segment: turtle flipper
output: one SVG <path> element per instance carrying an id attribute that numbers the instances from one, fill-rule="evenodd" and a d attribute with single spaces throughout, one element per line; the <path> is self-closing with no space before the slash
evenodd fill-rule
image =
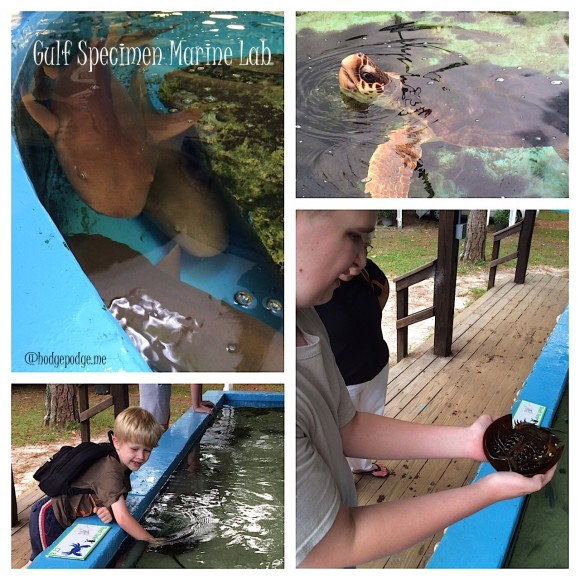
<path id="1" fill-rule="evenodd" d="M 414 127 L 406 126 L 390 133 L 388 141 L 377 146 L 370 160 L 365 192 L 376 198 L 404 198 L 408 196 L 412 175 L 422 154 L 421 144 L 424 140 L 423 131 Z"/>

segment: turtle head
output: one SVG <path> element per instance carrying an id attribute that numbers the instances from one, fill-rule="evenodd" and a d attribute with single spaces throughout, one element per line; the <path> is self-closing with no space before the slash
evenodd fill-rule
<path id="1" fill-rule="evenodd" d="M 374 63 L 365 53 L 360 52 L 345 57 L 342 61 L 339 73 L 339 81 L 341 92 L 347 96 L 361 103 L 369 104 L 373 102 L 384 93 L 386 87 L 391 81 L 390 77 L 376 66 Z"/>

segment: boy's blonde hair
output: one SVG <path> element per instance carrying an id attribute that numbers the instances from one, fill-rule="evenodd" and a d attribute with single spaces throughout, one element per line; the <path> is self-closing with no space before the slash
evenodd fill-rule
<path id="1" fill-rule="evenodd" d="M 160 438 L 163 433 L 163 427 L 156 420 L 151 413 L 141 407 L 133 406 L 125 409 L 116 417 L 114 425 L 114 435 L 120 443 L 134 443 L 151 449 L 157 446 Z"/>

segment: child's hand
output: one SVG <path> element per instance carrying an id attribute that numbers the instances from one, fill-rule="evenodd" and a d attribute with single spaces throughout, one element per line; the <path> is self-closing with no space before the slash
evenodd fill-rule
<path id="1" fill-rule="evenodd" d="M 93 511 L 99 518 L 103 523 L 107 524 L 112 522 L 113 521 L 113 517 L 108 507 L 100 506 L 102 507 L 94 507 Z"/>
<path id="2" fill-rule="evenodd" d="M 147 540 L 150 545 L 157 546 L 162 546 L 167 540 L 167 538 L 163 537 L 154 537 L 154 538 Z"/>

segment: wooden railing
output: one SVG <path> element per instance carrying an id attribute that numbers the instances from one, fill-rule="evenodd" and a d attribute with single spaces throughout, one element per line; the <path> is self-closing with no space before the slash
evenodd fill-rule
<path id="1" fill-rule="evenodd" d="M 409 288 L 414 285 L 427 279 L 435 276 L 437 260 L 433 260 L 425 265 L 394 279 L 396 293 L 397 319 L 396 323 L 397 337 L 397 363 L 408 355 L 408 330 L 409 326 L 432 317 L 436 314 L 434 305 L 430 307 L 409 315 Z"/>
<path id="2" fill-rule="evenodd" d="M 129 406 L 129 398 L 128 385 L 110 385 L 110 396 L 90 408 L 89 400 L 89 385 L 78 385 L 81 437 L 81 441 L 90 441 L 90 419 L 99 413 L 113 406 L 115 416 Z"/>
<path id="3" fill-rule="evenodd" d="M 451 352 L 453 329 L 453 322 L 459 243 L 458 226 L 460 222 L 460 212 L 456 210 L 445 210 L 440 212 L 438 237 L 437 258 L 421 267 L 396 279 L 395 286 L 397 293 L 397 361 L 408 355 L 408 326 L 434 316 L 435 320 L 434 345 L 433 350 L 436 356 L 449 356 Z M 411 286 L 434 276 L 434 287 L 433 306 L 412 314 L 408 313 L 408 291 Z"/>
<path id="4" fill-rule="evenodd" d="M 394 279 L 397 304 L 397 362 L 408 356 L 408 329 L 411 325 L 435 316 L 434 353 L 438 356 L 449 356 L 451 352 L 459 241 L 456 227 L 460 220 L 459 212 L 447 210 L 440 212 L 437 259 Z M 534 209 L 525 212 L 523 221 L 495 233 L 488 288 L 494 287 L 497 265 L 516 258 L 518 259 L 514 281 L 519 284 L 524 283 L 527 269 L 536 214 Z M 435 279 L 434 288 L 433 305 L 417 312 L 409 314 L 409 287 L 432 277 Z M 499 254 L 501 240 L 516 233 L 520 234 L 517 251 L 500 259 Z"/>
<path id="5" fill-rule="evenodd" d="M 487 290 L 494 288 L 497 269 L 499 265 L 512 260 L 517 259 L 516 269 L 514 280 L 515 284 L 524 284 L 529 258 L 536 214 L 536 210 L 526 210 L 522 221 L 496 232 L 493 237 L 493 245 Z M 500 252 L 501 240 L 514 235 L 519 235 L 518 246 L 516 251 L 501 257 L 499 256 Z"/>

